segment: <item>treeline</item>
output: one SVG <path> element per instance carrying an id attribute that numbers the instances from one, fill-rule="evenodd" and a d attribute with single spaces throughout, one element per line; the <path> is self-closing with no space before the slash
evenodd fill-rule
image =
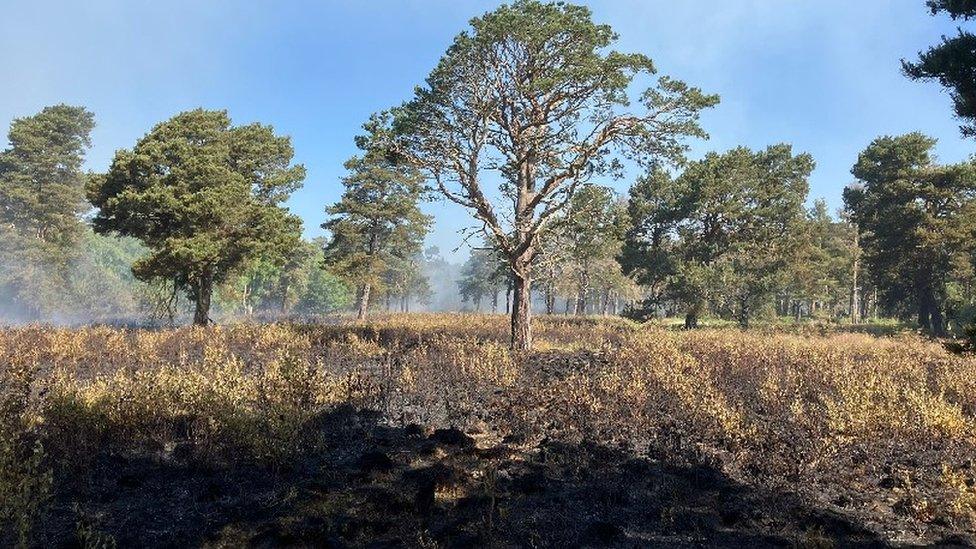
<path id="1" fill-rule="evenodd" d="M 432 291 L 428 280 L 451 277 L 451 267 L 434 248 L 422 248 L 431 220 L 417 209 L 424 188 L 419 180 L 379 157 L 379 148 L 365 137 L 356 140 L 364 154 L 349 160 L 343 200 L 327 209 L 329 238 L 302 239 L 302 221 L 282 205 L 302 185 L 306 170 L 292 162 L 292 142 L 261 123 L 234 127 L 226 112 L 197 110 L 180 113 L 154 127 L 131 148 L 117 151 L 107 173 L 85 173 L 83 167 L 95 116 L 82 107 L 59 105 L 11 122 L 8 148 L 0 153 L 0 322 L 177 322 L 190 315 L 197 325 L 237 315 L 267 317 L 336 313 L 357 305 L 364 315 L 368 304 L 392 310 L 408 310 L 413 303 L 442 309 L 454 305 Z"/>
<path id="2" fill-rule="evenodd" d="M 278 205 L 302 183 L 304 169 L 290 165 L 292 151 L 288 139 L 275 136 L 271 127 L 256 125 L 233 127 L 225 113 L 199 110 L 183 113 L 155 127 L 131 149 L 118 151 L 107 174 L 84 173 L 82 167 L 95 117 L 84 108 L 59 105 L 11 122 L 8 148 L 0 154 L 0 315 L 4 321 L 140 321 L 147 317 L 174 320 L 192 306 L 197 323 L 209 320 L 211 302 L 219 315 L 263 312 L 317 314 L 345 308 L 350 299 L 347 284 L 323 268 L 322 243 L 301 240 L 301 222 Z"/>
<path id="3" fill-rule="evenodd" d="M 647 55 L 612 50 L 618 36 L 579 5 L 521 0 L 471 20 L 409 101 L 370 117 L 355 142 L 359 152 L 347 161 L 341 200 L 326 208 L 326 239 L 303 241 L 302 224 L 283 204 L 304 183 L 305 169 L 294 162 L 291 141 L 263 124 L 234 126 L 225 111 L 184 111 L 156 126 L 130 148 L 117 152 L 106 174 L 85 174 L 81 168 L 94 120 L 84 108 L 57 106 L 11 124 L 10 147 L 0 155 L 0 227 L 4 266 L 0 289 L 5 317 L 50 318 L 63 312 L 101 318 L 144 310 L 171 321 L 189 306 L 198 325 L 220 314 L 318 314 L 353 308 L 363 318 L 371 309 L 402 310 L 433 302 L 436 291 L 455 284 L 466 308 L 509 312 L 514 349 L 531 347 L 531 313 L 624 314 L 639 318 L 680 315 L 690 329 L 710 315 L 747 325 L 764 316 L 855 321 L 880 316 L 910 319 L 935 336 L 959 331 L 972 320 L 976 230 L 976 173 L 972 162 L 940 166 L 933 158 L 934 139 L 917 133 L 877 138 L 855 159 L 842 210 L 833 216 L 822 200 L 807 206 L 814 159 L 784 143 L 757 150 L 740 147 L 689 162 L 687 140 L 707 138 L 699 117 L 720 98 L 658 73 Z M 420 205 L 436 196 L 458 203 L 476 219 L 471 257 L 454 280 L 444 259 L 423 244 L 433 222 Z M 957 115 L 971 120 L 976 104 L 954 78 L 953 67 L 974 66 L 952 39 L 903 67 L 911 78 L 935 78 L 954 91 Z M 932 11 L 966 19 L 976 13 L 964 5 L 932 1 Z M 617 178 L 633 180 L 626 197 L 599 183 Z M 632 86 L 647 84 L 637 101 L 627 97 Z"/>
<path id="4" fill-rule="evenodd" d="M 815 161 L 782 143 L 757 151 L 741 147 L 687 162 L 688 139 L 709 137 L 700 124 L 701 113 L 719 104 L 719 97 L 657 72 L 649 56 L 614 50 L 618 37 L 608 25 L 596 24 L 586 6 L 519 0 L 471 20 L 469 29 L 459 34 L 410 100 L 384 113 L 387 159 L 416 170 L 440 195 L 467 209 L 478 223 L 483 242 L 464 269 L 458 289 L 475 309 L 488 300 L 497 311 L 502 293 L 511 318 L 511 346 L 520 350 L 532 346 L 531 315 L 540 293 L 546 312 L 555 312 L 561 299 L 566 313 L 610 312 L 623 300 L 628 314 L 639 317 L 681 314 L 690 329 L 706 314 L 734 320 L 747 327 L 758 316 L 845 318 L 852 322 L 875 315 L 914 318 L 922 329 L 940 336 L 971 321 L 974 252 L 972 163 L 938 166 L 930 153 L 935 141 L 919 134 L 880 138 L 864 149 L 851 172 L 857 181 L 844 192 L 844 209 L 835 220 L 820 201 L 807 210 L 808 180 Z M 976 117 L 972 88 L 972 34 L 962 32 L 902 66 L 909 78 L 937 80 L 951 91 L 958 117 L 970 122 Z M 623 207 L 599 180 L 626 177 L 625 167 L 641 171 Z M 966 20 L 976 16 L 972 3 L 929 0 L 930 11 Z M 644 89 L 634 101 L 628 93 L 637 86 Z M 485 185 L 498 180 L 497 191 Z"/>
<path id="5" fill-rule="evenodd" d="M 748 324 L 757 318 L 819 319 L 857 323 L 876 316 L 911 320 L 936 335 L 959 334 L 973 320 L 976 253 L 976 166 L 972 162 L 943 166 L 933 162 L 934 139 L 915 133 L 876 139 L 860 155 L 851 171 L 857 180 L 844 190 L 844 208 L 833 216 L 822 198 L 808 208 L 808 177 L 814 168 L 813 159 L 782 144 L 757 152 L 742 147 L 690 162 L 677 175 L 657 167 L 632 185 L 626 197 L 617 197 L 611 188 L 590 184 L 581 186 L 541 240 L 536 266 L 535 308 L 550 314 L 623 314 L 640 319 L 681 316 L 688 328 L 696 327 L 704 315 Z M 463 299 L 474 310 L 509 311 L 511 280 L 505 260 L 487 244 L 474 250 L 458 284 Z"/>

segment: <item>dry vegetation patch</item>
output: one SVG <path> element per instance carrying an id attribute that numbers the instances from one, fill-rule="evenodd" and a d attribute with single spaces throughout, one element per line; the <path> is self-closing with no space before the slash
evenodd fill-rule
<path id="1" fill-rule="evenodd" d="M 753 333 L 730 329 L 677 332 L 616 321 L 540 318 L 538 351 L 514 355 L 505 348 L 505 318 L 470 315 L 392 316 L 367 323 L 247 325 L 163 330 L 16 328 L 0 333 L 2 437 L 0 441 L 0 517 L 4 522 L 4 542 L 255 545 L 327 540 L 342 546 L 380 540 L 403 545 L 480 543 L 701 544 L 932 543 L 940 540 L 966 543 L 976 528 L 974 469 L 976 360 L 949 354 L 937 345 L 908 334 L 884 339 L 862 334 Z"/>

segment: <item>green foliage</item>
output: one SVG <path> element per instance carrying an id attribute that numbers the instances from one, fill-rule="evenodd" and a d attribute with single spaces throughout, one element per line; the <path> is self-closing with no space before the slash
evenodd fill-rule
<path id="1" fill-rule="evenodd" d="M 694 325 L 708 303 L 723 314 L 735 316 L 743 326 L 772 294 L 784 284 L 784 277 L 800 246 L 804 215 L 803 204 L 808 191 L 807 178 L 815 165 L 808 154 L 793 155 L 790 145 L 775 145 L 757 153 L 741 147 L 722 154 L 710 153 L 702 160 L 690 163 L 679 177 L 673 178 L 661 170 L 654 170 L 631 189 L 630 213 L 632 225 L 627 235 L 627 245 L 623 257 L 626 270 L 658 289 L 657 299 L 676 300 L 686 306 L 689 327 Z"/>
<path id="2" fill-rule="evenodd" d="M 779 314 L 801 317 L 805 309 L 810 316 L 820 312 L 826 312 L 828 317 L 837 317 L 850 312 L 850 294 L 852 290 L 854 262 L 860 254 L 855 233 L 856 229 L 848 220 L 834 220 L 828 211 L 825 200 L 817 199 L 809 212 L 801 230 L 800 243 L 796 259 L 788 269 L 786 286 L 782 290 Z"/>
<path id="3" fill-rule="evenodd" d="M 90 145 L 90 133 L 94 127 L 94 115 L 82 107 L 59 105 L 43 109 L 38 115 L 13 120 L 8 134 L 9 148 L 0 153 L 0 226 L 13 230 L 22 237 L 33 237 L 53 246 L 61 253 L 68 253 L 80 237 L 83 226 L 79 217 L 88 207 L 84 199 L 85 177 L 81 170 L 85 151 Z"/>
<path id="4" fill-rule="evenodd" d="M 198 110 L 181 113 L 155 127 L 131 149 L 118 151 L 107 175 L 93 179 L 88 196 L 99 211 L 93 222 L 97 232 L 113 232 L 140 239 L 150 251 L 132 267 L 139 280 L 171 280 L 196 303 L 195 323 L 207 323 L 213 286 L 221 282 L 258 256 L 279 264 L 297 246 L 302 222 L 280 205 L 300 185 L 306 172 L 301 165 L 291 166 L 293 151 L 289 138 L 276 136 L 271 127 L 258 124 L 233 127 L 226 112 Z"/>
<path id="5" fill-rule="evenodd" d="M 973 77 L 973 73 L 976 69 L 976 36 L 967 31 L 960 29 L 957 35 L 951 38 L 943 36 L 941 43 L 920 54 L 917 62 L 902 61 L 903 71 L 909 77 L 915 80 L 936 80 L 951 93 L 955 115 L 967 123 L 959 127 L 963 135 L 970 137 L 976 135 L 976 89 L 976 81 Z M 972 0 L 928 0 L 927 4 L 933 15 L 944 11 L 954 19 L 968 20 L 976 16 L 976 3 Z"/>
<path id="6" fill-rule="evenodd" d="M 367 134 L 357 137 L 356 144 L 364 153 L 350 159 L 344 164 L 349 173 L 342 181 L 345 189 L 340 201 L 326 209 L 332 217 L 321 226 L 332 234 L 325 251 L 326 261 L 331 270 L 357 288 L 359 314 L 363 317 L 369 305 L 371 292 L 374 288 L 383 289 L 387 283 L 401 283 L 395 279 L 402 273 L 402 284 L 416 284 L 417 274 L 409 260 L 419 252 L 432 220 L 421 212 L 418 205 L 424 190 L 420 174 L 394 154 L 390 147 L 390 115 L 383 113 L 372 117 L 364 126 Z"/>
<path id="7" fill-rule="evenodd" d="M 973 237 L 976 232 L 976 167 L 972 162 L 940 167 L 932 162 L 931 153 L 936 141 L 919 133 L 912 133 L 901 136 L 878 138 L 862 152 L 852 171 L 860 182 L 844 190 L 845 202 L 864 237 L 863 242 L 866 263 L 887 309 L 904 316 L 915 309 L 920 327 L 938 335 L 945 334 L 945 315 L 950 281 L 972 278 Z"/>
<path id="8" fill-rule="evenodd" d="M 135 318 L 147 309 L 148 287 L 132 275 L 131 266 L 146 254 L 146 249 L 134 238 L 98 235 L 85 226 L 77 257 L 72 263 L 68 278 L 68 286 L 62 290 L 60 308 L 72 318 L 82 320 L 107 320 Z"/>
<path id="9" fill-rule="evenodd" d="M 392 308 L 394 300 L 399 302 L 400 312 L 408 312 L 411 301 L 418 300 L 423 303 L 429 302 L 432 292 L 426 275 L 423 269 L 426 259 L 423 253 L 416 251 L 412 255 L 394 254 L 387 263 L 386 270 L 383 275 L 383 286 L 386 291 L 387 309 Z"/>
<path id="10" fill-rule="evenodd" d="M 85 151 L 91 145 L 89 136 L 94 124 L 93 115 L 83 108 L 59 105 L 46 108 L 36 115 L 13 120 L 8 136 L 10 147 L 0 152 L 0 318 L 27 320 L 51 318 L 59 308 L 62 289 L 67 285 L 72 262 L 77 259 L 77 245 L 84 235 L 85 227 L 79 216 L 87 207 L 84 201 L 85 176 L 81 171 Z"/>
<path id="11" fill-rule="evenodd" d="M 81 170 L 85 151 L 90 145 L 89 135 L 94 125 L 93 115 L 84 108 L 60 105 L 43 109 L 39 114 L 13 121 L 9 134 L 10 147 L 0 153 L 0 318 L 17 320 L 73 321 L 110 318 L 132 314 L 140 308 L 140 286 L 129 273 L 129 264 L 144 252 L 135 242 L 94 235 L 79 215 L 90 209 L 84 198 L 85 175 Z"/>
<path id="12" fill-rule="evenodd" d="M 976 17 L 976 1 L 972 0 L 927 0 L 926 4 L 934 16 L 940 12 L 946 12 L 954 19 L 968 19 Z"/>
<path id="13" fill-rule="evenodd" d="M 333 313 L 348 308 L 352 303 L 352 295 L 347 285 L 339 278 L 320 266 L 317 266 L 309 271 L 309 276 L 304 289 L 299 298 L 295 308 L 297 312 L 304 314 L 324 314 Z"/>

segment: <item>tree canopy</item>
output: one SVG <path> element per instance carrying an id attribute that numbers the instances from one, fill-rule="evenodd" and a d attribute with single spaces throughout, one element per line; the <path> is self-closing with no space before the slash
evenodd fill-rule
<path id="1" fill-rule="evenodd" d="M 624 266 L 643 282 L 659 289 L 658 303 L 662 298 L 676 300 L 686 305 L 686 325 L 693 328 L 707 304 L 725 310 L 746 326 L 757 305 L 777 289 L 798 247 L 804 213 L 803 205 L 808 191 L 807 178 L 815 165 L 808 154 L 794 155 L 789 145 L 777 145 L 755 152 L 741 146 L 723 154 L 709 153 L 702 160 L 693 162 L 676 178 L 657 168 L 632 188 L 630 208 L 632 225 L 627 234 Z"/>
<path id="2" fill-rule="evenodd" d="M 952 37 L 942 37 L 942 42 L 919 54 L 919 58 L 917 62 L 902 61 L 903 71 L 909 77 L 916 80 L 935 80 L 950 92 L 956 116 L 965 122 L 960 128 L 963 135 L 970 137 L 976 135 L 976 79 L 973 75 L 976 70 L 976 37 L 969 31 L 959 29 L 957 35 Z M 954 19 L 968 20 L 976 16 L 976 3 L 972 0 L 928 0 L 927 5 L 933 15 L 944 12 Z"/>
<path id="3" fill-rule="evenodd" d="M 276 135 L 270 126 L 255 124 L 233 126 L 226 112 L 197 109 L 179 114 L 153 128 L 130 150 L 118 150 L 108 173 L 93 180 L 87 196 L 99 210 L 93 222 L 97 231 L 135 237 L 144 243 L 150 252 L 133 265 L 133 272 L 142 280 L 165 279 L 184 290 L 195 304 L 194 323 L 207 324 L 213 287 L 259 254 L 280 261 L 299 244 L 301 221 L 280 204 L 301 186 L 306 170 L 300 165 L 292 165 L 293 149 L 289 138 Z"/>
<path id="4" fill-rule="evenodd" d="M 858 182 L 844 190 L 844 200 L 861 232 L 866 262 L 890 312 L 901 315 L 914 308 L 920 327 L 938 335 L 945 334 L 945 313 L 950 281 L 971 269 L 974 237 L 976 233 L 976 166 L 970 162 L 947 166 L 934 165 L 931 154 L 937 141 L 918 132 L 895 137 L 887 136 L 876 139 L 860 155 L 852 171 Z"/>
<path id="5" fill-rule="evenodd" d="M 344 164 L 349 174 L 341 180 L 345 190 L 339 201 L 326 210 L 333 217 L 321 225 L 332 234 L 325 250 L 327 263 L 357 288 L 357 309 L 360 319 L 366 316 L 373 290 L 390 280 L 392 268 L 412 269 L 409 259 L 422 250 L 423 240 L 429 229 L 431 218 L 420 211 L 419 203 L 424 190 L 423 181 L 416 169 L 397 156 L 390 146 L 390 115 L 380 114 L 372 117 L 364 126 L 366 133 L 355 140 L 363 154 L 351 158 Z"/>
<path id="6" fill-rule="evenodd" d="M 623 53 L 612 49 L 618 37 L 609 26 L 593 22 L 589 8 L 570 4 L 520 0 L 470 21 L 471 29 L 459 34 L 412 101 L 399 111 L 398 125 L 403 150 L 447 198 L 467 208 L 483 226 L 486 235 L 507 260 L 513 273 L 515 289 L 512 313 L 512 347 L 523 349 L 530 347 L 531 271 L 540 236 L 553 216 L 565 208 L 577 186 L 595 176 L 618 174 L 623 157 L 642 164 L 679 160 L 685 149 L 683 137 L 706 137 L 698 122 L 700 110 L 715 105 L 719 99 L 664 75 L 640 94 L 637 109 L 627 95 L 632 84 L 656 73 L 652 60 L 641 53 Z M 500 181 L 499 198 L 483 185 L 491 173 Z"/>

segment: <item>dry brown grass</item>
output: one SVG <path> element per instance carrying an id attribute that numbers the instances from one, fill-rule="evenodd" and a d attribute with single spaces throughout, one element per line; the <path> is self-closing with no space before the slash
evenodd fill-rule
<path id="1" fill-rule="evenodd" d="M 948 532 L 971 533 L 976 529 L 976 492 L 972 457 L 976 449 L 976 359 L 950 355 L 938 345 L 907 334 L 889 339 L 857 334 L 744 333 L 733 329 L 675 332 L 618 321 L 542 318 L 538 324 L 539 349 L 528 355 L 512 355 L 506 348 L 504 318 L 467 315 L 411 315 L 329 325 L 252 325 L 148 331 L 96 327 L 81 329 L 26 327 L 0 331 L 2 438 L 0 442 L 0 514 L 13 538 L 25 542 L 49 498 L 108 451 L 187 459 L 224 468 L 245 463 L 284 469 L 330 441 L 315 423 L 338 404 L 379 411 L 390 424 L 459 428 L 485 439 L 592 441 L 675 460 L 707 463 L 746 483 L 794 493 L 822 508 L 844 513 L 892 541 L 930 541 Z"/>

